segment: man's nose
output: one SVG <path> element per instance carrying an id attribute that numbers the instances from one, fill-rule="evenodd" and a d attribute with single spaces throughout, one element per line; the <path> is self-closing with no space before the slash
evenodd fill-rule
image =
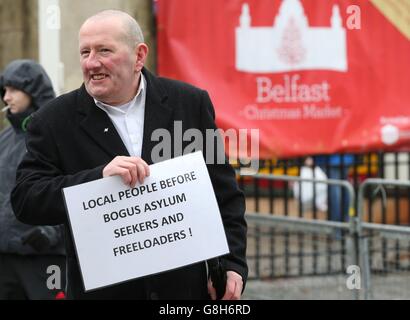
<path id="1" fill-rule="evenodd" d="M 86 61 L 86 66 L 88 69 L 92 69 L 99 68 L 101 65 L 101 63 L 95 53 L 91 52 Z"/>

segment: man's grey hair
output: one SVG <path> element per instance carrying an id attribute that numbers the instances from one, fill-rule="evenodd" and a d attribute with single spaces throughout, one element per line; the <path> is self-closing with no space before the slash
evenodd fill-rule
<path id="1" fill-rule="evenodd" d="M 124 34 L 125 38 L 124 39 L 127 44 L 133 49 L 140 43 L 144 43 L 144 37 L 140 26 L 136 20 L 129 14 L 119 10 L 115 10 L 109 9 L 111 10 L 104 10 L 92 16 L 85 21 L 88 21 L 113 17 L 117 17 L 120 18 L 124 25 Z"/>

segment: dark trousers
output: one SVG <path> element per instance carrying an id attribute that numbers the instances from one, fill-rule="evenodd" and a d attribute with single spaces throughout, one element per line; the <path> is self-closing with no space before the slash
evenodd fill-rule
<path id="1" fill-rule="evenodd" d="M 207 277 L 205 263 L 201 262 L 193 265 L 129 281 L 93 291 L 85 292 L 79 271 L 77 268 L 68 271 L 67 299 L 74 300 L 170 300 L 205 300 L 210 299 L 207 289 Z M 70 258 L 68 258 L 68 263 L 70 267 Z"/>
<path id="2" fill-rule="evenodd" d="M 54 300 L 58 292 L 64 291 L 65 285 L 65 257 L 60 255 L 24 255 L 0 253 L 0 300 Z M 47 273 L 48 266 L 57 265 L 61 271 L 61 289 L 48 289 L 47 282 L 55 285 L 59 283 L 54 280 L 54 276 L 58 274 L 50 269 L 50 273 Z"/>
<path id="3" fill-rule="evenodd" d="M 328 187 L 329 207 L 329 220 L 334 221 L 343 222 L 348 221 L 349 217 L 349 196 L 346 190 L 339 186 L 331 185 Z M 330 168 L 329 170 L 324 169 L 329 179 L 335 179 L 348 180 L 348 172 L 349 168 L 345 167 L 342 171 L 340 168 Z"/>

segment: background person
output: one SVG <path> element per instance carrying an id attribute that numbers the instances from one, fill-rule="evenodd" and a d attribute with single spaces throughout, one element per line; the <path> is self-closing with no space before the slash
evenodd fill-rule
<path id="1" fill-rule="evenodd" d="M 326 174 L 329 179 L 348 180 L 348 175 L 350 167 L 354 164 L 354 156 L 351 154 L 331 154 L 333 155 L 321 156 L 314 156 L 315 165 L 319 165 Z M 331 185 L 328 186 L 329 208 L 329 220 L 333 221 L 344 222 L 349 220 L 349 196 L 347 190 L 344 190 L 341 186 Z"/>
<path id="2" fill-rule="evenodd" d="M 9 107 L 4 109 L 11 126 L 3 130 L 0 134 L 0 269 L 0 299 L 54 299 L 57 291 L 47 289 L 47 268 L 52 265 L 56 265 L 60 267 L 62 277 L 65 276 L 65 262 L 63 238 L 63 231 L 62 227 L 42 226 L 32 226 L 24 224 L 18 221 L 13 213 L 10 201 L 10 195 L 14 186 L 17 167 L 26 152 L 25 141 L 26 127 L 30 119 L 31 114 L 55 97 L 51 82 L 43 68 L 35 62 L 30 60 L 16 60 L 8 65 L 0 77 L 0 93 L 4 103 Z M 32 213 L 37 210 L 37 205 L 27 209 Z M 64 278 L 60 284 L 64 286 Z"/>

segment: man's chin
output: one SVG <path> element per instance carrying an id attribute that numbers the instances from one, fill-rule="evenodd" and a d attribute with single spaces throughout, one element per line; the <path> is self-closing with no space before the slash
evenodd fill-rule
<path id="1" fill-rule="evenodd" d="M 96 100 L 101 101 L 105 100 L 106 97 L 107 99 L 107 95 L 105 91 L 91 87 L 86 85 L 86 89 L 89 95 L 96 99 Z"/>

